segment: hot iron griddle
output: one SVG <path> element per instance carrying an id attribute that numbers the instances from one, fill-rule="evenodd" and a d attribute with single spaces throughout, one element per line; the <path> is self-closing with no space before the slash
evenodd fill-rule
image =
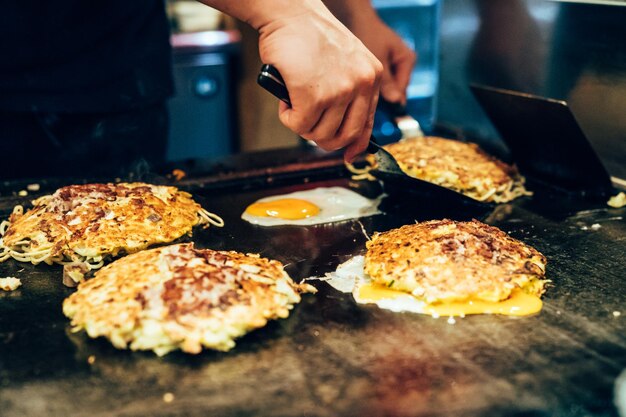
<path id="1" fill-rule="evenodd" d="M 534 317 L 471 316 L 448 323 L 448 319 L 409 314 L 397 314 L 370 306 L 356 305 L 350 297 L 318 282 L 319 294 L 305 296 L 288 319 L 277 321 L 240 339 L 231 353 L 205 352 L 196 356 L 176 352 L 159 359 L 152 353 L 115 350 L 106 340 L 91 340 L 82 333 L 71 334 L 61 310 L 61 301 L 73 291 L 61 285 L 61 267 L 36 266 L 10 261 L 0 265 L 0 275 L 22 277 L 23 287 L 12 293 L 0 292 L 0 414 L 4 417 L 32 415 L 61 416 L 243 416 L 254 415 L 289 416 L 615 416 L 612 395 L 615 378 L 626 365 L 624 293 L 625 209 L 612 209 L 586 201 L 564 200 L 547 192 L 541 200 L 527 197 L 509 205 L 501 205 L 482 218 L 541 250 L 548 257 L 548 276 L 553 282 L 545 294 L 543 311 Z M 237 171 L 234 165 L 230 174 L 190 177 L 181 182 L 209 210 L 220 214 L 227 223 L 224 229 L 197 230 L 192 239 L 199 248 L 228 249 L 257 253 L 281 260 L 295 279 L 330 272 L 341 262 L 363 251 L 367 235 L 419 220 L 442 217 L 445 208 L 430 207 L 427 200 L 385 200 L 385 214 L 333 225 L 264 228 L 245 223 L 238 218 L 246 205 L 263 196 L 322 186 L 349 186 L 350 180 L 334 168 L 311 169 L 303 176 L 259 175 L 273 163 L 280 163 L 280 154 L 267 154 L 257 162 L 262 168 Z M 0 214 L 5 217 L 20 198 L 4 194 L 0 198 Z M 464 220 L 474 215 L 457 208 L 444 215 Z M 371 183 L 359 189 L 368 196 L 381 192 Z M 232 177 L 246 177 L 246 172 L 253 172 L 244 183 L 255 184 L 252 188 L 243 187 Z M 217 177 L 230 178 L 231 186 L 220 186 Z M 174 402 L 164 403 L 163 394 L 174 393 Z"/>

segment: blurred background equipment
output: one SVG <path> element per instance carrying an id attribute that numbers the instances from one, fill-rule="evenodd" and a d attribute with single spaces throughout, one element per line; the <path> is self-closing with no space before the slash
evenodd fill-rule
<path id="1" fill-rule="evenodd" d="M 169 13 L 174 26 L 178 32 L 197 32 L 222 29 L 222 23 L 224 19 L 224 15 L 217 10 L 200 3 L 194 0 L 180 0 L 176 1 L 170 1 L 168 7 Z"/>
<path id="2" fill-rule="evenodd" d="M 239 70 L 239 53 L 240 35 L 238 31 L 232 29 L 228 19 L 220 12 L 195 1 L 180 0 L 168 2 L 168 9 L 172 30 L 171 42 L 173 49 L 173 70 L 175 86 L 175 96 L 169 101 L 170 123 L 170 131 L 167 155 L 167 161 L 177 161 L 200 158 L 213 158 L 228 155 L 239 150 L 238 142 L 237 77 Z"/>
<path id="3" fill-rule="evenodd" d="M 173 70 L 176 93 L 169 102 L 170 118 L 170 135 L 167 156 L 168 161 L 173 161 L 196 158 L 212 158 L 230 154 L 238 150 L 238 115 L 236 98 L 237 68 L 240 35 L 235 31 L 208 31 L 204 32 L 173 34 L 171 40 L 173 48 Z"/>

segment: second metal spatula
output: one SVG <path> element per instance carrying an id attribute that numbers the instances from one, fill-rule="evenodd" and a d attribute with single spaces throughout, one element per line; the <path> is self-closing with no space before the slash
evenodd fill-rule
<path id="1" fill-rule="evenodd" d="M 379 99 L 379 107 L 389 116 L 400 131 L 403 139 L 418 137 L 424 137 L 424 134 L 418 121 L 411 115 L 407 111 L 406 106 L 400 103 L 393 103 L 386 100 L 381 96 Z"/>

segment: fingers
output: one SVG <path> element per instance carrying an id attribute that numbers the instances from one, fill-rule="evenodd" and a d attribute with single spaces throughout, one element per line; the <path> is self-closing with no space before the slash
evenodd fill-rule
<path id="1" fill-rule="evenodd" d="M 404 47 L 398 54 L 392 57 L 393 77 L 398 88 L 403 94 L 405 102 L 406 100 L 406 90 L 410 81 L 412 71 L 417 61 L 417 54 L 405 45 L 403 45 Z"/>
<path id="2" fill-rule="evenodd" d="M 365 140 L 363 135 L 369 116 L 370 98 L 364 95 L 359 95 L 351 105 L 347 112 L 339 133 L 339 137 L 347 148 L 344 154 L 344 159 L 351 161 L 360 151 L 364 150 L 363 145 L 367 146 L 367 140 Z"/>
<path id="3" fill-rule="evenodd" d="M 393 75 L 389 66 L 386 66 L 384 70 L 381 82 L 380 94 L 388 101 L 393 103 L 398 102 L 403 102 L 405 98 L 404 90 L 400 88 Z"/>
<path id="4" fill-rule="evenodd" d="M 357 107 L 356 99 L 353 106 L 348 110 L 348 116 L 344 120 L 344 124 L 342 127 L 341 133 L 353 132 L 354 138 L 346 149 L 344 156 L 345 162 L 352 162 L 357 156 L 365 151 L 368 145 L 371 135 L 374 123 L 374 117 L 378 100 L 378 94 L 367 96 L 360 96 L 361 100 L 358 104 L 364 106 L 365 114 L 364 124 L 360 125 L 360 133 L 357 121 L 358 114 L 363 110 Z M 382 81 L 382 70 L 378 81 L 374 86 L 377 92 Z M 351 119 L 349 116 L 353 116 Z"/>
<path id="5" fill-rule="evenodd" d="M 323 101 L 314 102 L 314 100 L 306 101 L 298 99 L 297 95 L 293 95 L 291 100 L 294 107 L 290 107 L 285 103 L 281 101 L 279 104 L 279 119 L 285 126 L 299 135 L 304 137 L 306 133 L 311 131 L 318 123 L 325 109 L 325 105 Z"/>
<path id="6" fill-rule="evenodd" d="M 349 163 L 353 162 L 355 158 L 366 150 L 371 136 L 374 123 L 374 117 L 378 100 L 378 94 L 372 96 L 370 100 L 367 112 L 368 115 L 360 135 L 346 149 L 344 153 L 344 160 Z"/>
<path id="7" fill-rule="evenodd" d="M 338 134 L 347 111 L 355 95 L 353 90 L 347 89 L 344 91 L 340 92 L 339 96 L 324 110 L 317 123 L 310 131 L 301 136 L 307 139 L 314 140 L 322 149 L 329 150 L 335 150 L 343 147 L 340 138 L 338 141 Z"/>
<path id="8" fill-rule="evenodd" d="M 281 102 L 279 109 L 279 118 L 283 124 L 304 138 L 315 141 L 322 149 L 329 151 L 349 147 L 346 158 L 352 159 L 357 155 L 365 150 L 371 133 L 382 73 L 382 65 L 377 61 L 369 62 L 370 70 L 356 69 L 352 75 L 353 80 L 341 82 L 335 80 L 327 91 L 317 91 L 313 94 L 306 90 L 307 95 L 296 89 L 290 89 L 291 100 L 293 104 L 293 109 Z"/>
<path id="9" fill-rule="evenodd" d="M 417 57 L 416 53 L 403 43 L 402 39 L 397 36 L 397 41 L 393 43 L 393 47 L 390 51 L 388 60 L 386 62 L 381 85 L 381 94 L 387 101 L 394 102 L 400 102 L 406 105 L 406 92 Z"/>

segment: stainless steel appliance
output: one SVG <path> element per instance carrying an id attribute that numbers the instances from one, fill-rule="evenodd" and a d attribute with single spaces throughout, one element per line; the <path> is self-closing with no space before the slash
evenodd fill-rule
<path id="1" fill-rule="evenodd" d="M 170 117 L 170 137 L 167 155 L 168 161 L 178 161 L 193 158 L 213 158 L 231 154 L 238 149 L 238 143 L 236 88 L 236 75 L 239 35 L 236 31 L 210 31 L 206 32 L 175 34 L 172 36 L 174 77 L 176 93 L 169 103 Z"/>

